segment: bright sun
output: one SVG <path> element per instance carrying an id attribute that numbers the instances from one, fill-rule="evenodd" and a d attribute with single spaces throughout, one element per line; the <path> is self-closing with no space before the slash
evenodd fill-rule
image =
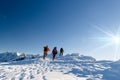
<path id="1" fill-rule="evenodd" d="M 120 44 L 120 37 L 116 36 L 113 37 L 113 42 L 116 44 Z"/>
<path id="2" fill-rule="evenodd" d="M 101 32 L 105 34 L 103 36 L 105 37 L 98 37 L 98 40 L 103 41 L 104 41 L 105 45 L 104 43 L 103 45 L 96 48 L 95 50 L 104 49 L 106 47 L 107 47 L 111 46 L 109 47 L 113 46 L 115 50 L 114 52 L 113 50 L 114 57 L 113 55 L 114 59 L 115 60 L 120 59 L 120 57 L 118 57 L 118 55 L 120 52 L 120 28 L 119 26 L 115 33 L 110 30 L 105 31 L 107 30 L 105 29 L 103 29 L 98 26 L 94 25 L 92 26 L 94 27 L 100 31 Z M 112 47 L 112 49 L 113 49 L 113 48 Z M 107 50 L 106 49 L 106 51 L 107 51 Z M 112 51 L 112 50 L 111 49 L 111 51 Z"/>

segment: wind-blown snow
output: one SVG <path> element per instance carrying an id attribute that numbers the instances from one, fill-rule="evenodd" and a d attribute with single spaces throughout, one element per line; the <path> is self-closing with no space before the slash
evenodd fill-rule
<path id="1" fill-rule="evenodd" d="M 16 61 L 2 62 L 0 64 L 0 80 L 120 80 L 120 61 L 112 62 L 114 61 L 96 61 L 95 58 L 88 56 L 79 55 L 75 54 L 68 54 L 70 55 L 62 56 L 57 56 L 57 58 L 53 62 L 50 56 L 45 60 L 42 60 L 44 59 L 38 57 L 33 59 L 27 59 L 29 58 L 20 61 Z"/>

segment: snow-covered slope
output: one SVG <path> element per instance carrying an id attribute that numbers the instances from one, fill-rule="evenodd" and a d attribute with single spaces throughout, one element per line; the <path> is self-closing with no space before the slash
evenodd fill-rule
<path id="1" fill-rule="evenodd" d="M 57 56 L 57 58 L 53 62 L 50 56 L 45 60 L 41 59 L 43 58 L 27 59 L 20 61 L 4 62 L 0 63 L 0 80 L 120 80 L 120 61 L 115 62 L 111 61 L 96 61 L 93 57 L 74 54 L 68 54 L 70 55 L 61 56 Z"/>
<path id="2" fill-rule="evenodd" d="M 39 57 L 39 55 L 28 54 L 16 52 L 3 52 L 5 53 L 0 53 L 0 62 L 4 62 L 13 61 L 17 61 L 27 59 L 31 59 Z"/>
<path id="3" fill-rule="evenodd" d="M 6 52 L 4 53 L 0 53 L 0 62 L 5 62 L 13 60 L 17 58 L 18 58 L 19 54 L 20 53 L 14 52 Z"/>

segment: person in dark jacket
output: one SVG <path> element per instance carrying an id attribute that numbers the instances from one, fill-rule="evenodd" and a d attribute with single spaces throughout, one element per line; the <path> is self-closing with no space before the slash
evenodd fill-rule
<path id="1" fill-rule="evenodd" d="M 57 48 L 58 47 L 54 47 L 53 52 L 52 50 L 53 56 L 53 62 L 57 53 L 58 53 Z"/>
<path id="2" fill-rule="evenodd" d="M 60 50 L 60 56 L 63 56 L 64 51 L 62 47 Z"/>

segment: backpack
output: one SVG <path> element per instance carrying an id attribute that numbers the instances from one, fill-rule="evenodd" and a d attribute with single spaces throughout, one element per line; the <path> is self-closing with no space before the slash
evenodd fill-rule
<path id="1" fill-rule="evenodd" d="M 57 50 L 55 49 L 53 49 L 52 53 L 55 54 L 57 54 Z"/>
<path id="2" fill-rule="evenodd" d="M 44 47 L 44 51 L 47 51 L 48 50 L 47 47 Z"/>
<path id="3" fill-rule="evenodd" d="M 60 51 L 62 54 L 64 52 L 63 48 L 61 48 Z"/>

